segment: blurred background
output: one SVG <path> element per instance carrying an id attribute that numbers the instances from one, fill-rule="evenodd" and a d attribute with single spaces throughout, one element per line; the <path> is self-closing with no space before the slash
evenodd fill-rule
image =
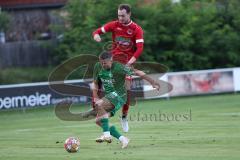
<path id="1" fill-rule="evenodd" d="M 15 160 L 26 160 L 45 159 L 58 160 L 75 159 L 108 160 L 119 159 L 144 160 L 148 159 L 155 160 L 240 160 L 240 138 L 240 105 L 239 101 L 240 95 L 240 0 L 0 0 L 0 159 Z M 95 144 L 94 139 L 100 134 L 100 129 L 95 126 L 94 120 L 88 121 L 63 121 L 57 117 L 55 107 L 60 102 L 65 101 L 74 102 L 69 110 L 79 113 L 91 108 L 91 92 L 92 72 L 85 77 L 91 79 L 82 79 L 87 67 L 92 67 L 94 57 L 83 58 L 86 54 L 99 55 L 111 40 L 111 34 L 102 35 L 102 43 L 96 43 L 92 37 L 92 32 L 107 22 L 117 19 L 117 6 L 122 3 L 129 3 L 132 7 L 132 20 L 138 23 L 144 30 L 144 51 L 138 60 L 140 68 L 152 71 L 148 75 L 161 83 L 160 93 L 155 91 L 150 85 L 135 76 L 131 87 L 138 93 L 137 103 L 130 107 L 129 118 L 130 132 L 125 134 L 132 140 L 127 150 L 119 150 L 119 144 L 115 141 L 110 145 L 101 145 Z M 81 144 L 80 151 L 75 154 L 70 154 L 64 151 L 63 145 L 65 138 L 75 136 L 80 138 Z M 56 67 L 61 71 L 50 80 L 61 80 L 68 84 L 75 85 L 70 88 L 60 88 L 62 92 L 56 92 L 49 87 L 49 77 Z M 80 86 L 88 89 L 84 95 L 71 95 L 72 91 L 78 91 Z M 120 129 L 119 114 L 110 120 Z M 65 71 L 70 71 L 69 75 L 65 77 Z"/>
<path id="2" fill-rule="evenodd" d="M 139 59 L 140 62 L 154 62 L 159 64 L 157 70 L 150 72 L 152 77 L 161 81 L 162 91 L 157 97 L 169 97 L 191 95 L 236 92 L 240 91 L 240 69 L 238 68 L 240 64 L 240 47 L 239 43 L 240 39 L 240 1 L 234 0 L 136 0 L 33 0 L 1 0 L 0 25 L 0 89 L 2 104 L 0 108 L 22 107 L 29 106 L 28 99 L 18 100 L 14 101 L 10 104 L 6 103 L 6 97 L 27 96 L 42 94 L 51 99 L 48 99 L 44 105 L 55 104 L 62 100 L 62 98 L 71 99 L 75 102 L 89 102 L 90 89 L 86 96 L 81 96 L 77 98 L 72 96 L 67 97 L 63 95 L 51 91 L 48 86 L 48 78 L 51 72 L 57 67 L 71 58 L 87 54 L 98 55 L 111 43 L 111 34 L 104 34 L 102 43 L 96 43 L 92 37 L 92 32 L 106 23 L 117 18 L 117 8 L 120 3 L 129 3 L 132 7 L 132 19 L 142 27 L 144 31 L 144 50 Z M 92 78 L 92 73 L 90 68 L 93 66 L 88 59 L 82 62 L 79 62 L 79 68 L 75 68 L 70 72 L 67 78 L 72 83 L 85 86 L 82 82 L 82 78 Z M 151 86 L 139 79 L 135 79 L 132 88 L 139 90 L 143 98 L 156 98 L 156 93 L 151 93 Z M 86 61 L 89 66 L 90 71 L 86 72 L 86 65 Z M 141 65 L 140 69 L 144 70 L 145 65 Z M 168 87 L 170 85 L 174 86 L 172 90 Z M 88 86 L 92 80 L 87 80 Z M 36 106 L 37 101 L 31 106 Z M 48 97 L 49 93 L 52 97 Z"/>
<path id="3" fill-rule="evenodd" d="M 106 0 L 34 0 L 1 0 L 0 3 L 1 10 L 0 15 L 0 84 L 9 84 L 47 81 L 48 76 L 52 69 L 66 60 L 80 54 L 93 54 L 98 55 L 102 50 L 105 42 L 112 40 L 110 35 L 104 36 L 103 43 L 95 43 L 92 38 L 92 31 L 106 23 L 117 18 L 117 6 L 121 3 L 128 3 L 132 5 L 132 19 L 139 24 L 143 28 L 145 41 L 144 51 L 139 60 L 157 62 L 166 65 L 170 71 L 185 71 L 222 68 L 236 67 L 240 65 L 240 11 L 239 9 L 240 1 L 236 0 L 133 0 L 114 0 L 110 1 Z M 71 77 L 77 79 L 77 75 Z"/>

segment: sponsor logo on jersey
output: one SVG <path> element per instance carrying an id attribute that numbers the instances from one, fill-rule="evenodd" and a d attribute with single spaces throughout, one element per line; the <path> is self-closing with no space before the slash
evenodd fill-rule
<path id="1" fill-rule="evenodd" d="M 127 38 L 123 37 L 116 37 L 115 41 L 116 39 L 116 42 L 120 45 L 129 46 L 131 44 L 131 40 Z"/>
<path id="2" fill-rule="evenodd" d="M 115 38 L 116 46 L 118 48 L 122 51 L 126 51 L 131 49 L 133 47 L 133 43 L 130 38 L 122 37 L 120 36 Z"/>
<path id="3" fill-rule="evenodd" d="M 111 84 L 116 81 L 113 79 L 105 79 L 101 78 L 101 81 L 105 83 L 111 83 Z"/>

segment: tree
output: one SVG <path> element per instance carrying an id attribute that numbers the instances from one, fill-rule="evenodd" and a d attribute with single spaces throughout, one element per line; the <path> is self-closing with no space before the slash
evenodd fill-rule
<path id="1" fill-rule="evenodd" d="M 6 31 L 8 27 L 10 20 L 10 18 L 8 14 L 4 12 L 1 11 L 1 7 L 0 10 L 0 33 L 2 31 Z"/>
<path id="2" fill-rule="evenodd" d="M 106 42 L 111 41 L 110 33 L 102 38 L 105 43 L 95 43 L 92 39 L 92 31 L 98 27 L 109 21 L 117 18 L 117 6 L 121 3 L 129 3 L 133 6 L 132 15 L 133 20 L 139 24 L 144 29 L 144 51 L 140 58 L 143 61 L 155 61 L 167 65 L 172 71 L 187 70 L 195 70 L 213 68 L 222 68 L 226 67 L 239 66 L 240 62 L 240 47 L 238 43 L 240 39 L 240 10 L 238 9 L 240 2 L 235 0 L 208 0 L 204 1 L 198 0 L 183 0 L 179 3 L 172 3 L 172 0 L 158 0 L 154 1 L 138 0 L 133 1 L 129 0 L 119 1 L 121 0 L 114 0 L 110 1 L 106 0 L 93 0 L 89 1 L 83 0 L 71 0 L 66 9 L 69 14 L 67 18 L 70 27 L 65 30 L 63 40 L 58 47 L 56 56 L 59 63 L 64 59 L 77 55 L 88 53 L 98 55 L 102 50 Z"/>

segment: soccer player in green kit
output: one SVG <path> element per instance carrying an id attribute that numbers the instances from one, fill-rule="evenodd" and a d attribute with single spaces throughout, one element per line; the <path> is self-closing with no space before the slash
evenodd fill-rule
<path id="1" fill-rule="evenodd" d="M 115 126 L 109 126 L 109 117 L 114 116 L 117 111 L 126 103 L 127 97 L 127 91 L 125 85 L 125 79 L 126 75 L 130 76 L 135 74 L 135 75 L 139 76 L 143 79 L 147 80 L 152 86 L 158 90 L 160 89 L 160 85 L 155 81 L 149 77 L 143 72 L 139 70 L 128 67 L 122 64 L 117 62 L 113 62 L 112 57 L 112 53 L 105 51 L 99 57 L 99 62 L 95 65 L 93 79 L 94 77 L 93 87 L 93 91 L 94 101 L 95 105 L 94 108 L 97 114 L 96 118 L 96 122 L 103 130 L 103 135 L 95 141 L 99 143 L 104 142 L 112 143 L 112 136 L 118 139 L 122 143 L 122 148 L 126 148 L 128 146 L 129 140 L 127 137 L 121 135 L 117 130 Z M 98 85 L 98 81 L 102 82 L 104 93 L 104 97 L 100 99 L 97 93 L 99 89 Z"/>

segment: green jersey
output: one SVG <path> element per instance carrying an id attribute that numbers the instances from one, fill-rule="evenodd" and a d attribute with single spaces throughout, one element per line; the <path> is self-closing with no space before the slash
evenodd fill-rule
<path id="1" fill-rule="evenodd" d="M 104 94 L 107 95 L 111 93 L 116 93 L 116 95 L 122 97 L 125 101 L 126 97 L 126 93 L 125 80 L 126 75 L 130 75 L 129 76 L 133 75 L 133 71 L 128 67 L 127 67 L 122 64 L 117 62 L 113 62 L 111 69 L 108 70 L 103 68 L 99 62 L 95 65 L 94 72 L 94 73 L 93 77 L 96 82 L 101 81 L 103 86 Z"/>

